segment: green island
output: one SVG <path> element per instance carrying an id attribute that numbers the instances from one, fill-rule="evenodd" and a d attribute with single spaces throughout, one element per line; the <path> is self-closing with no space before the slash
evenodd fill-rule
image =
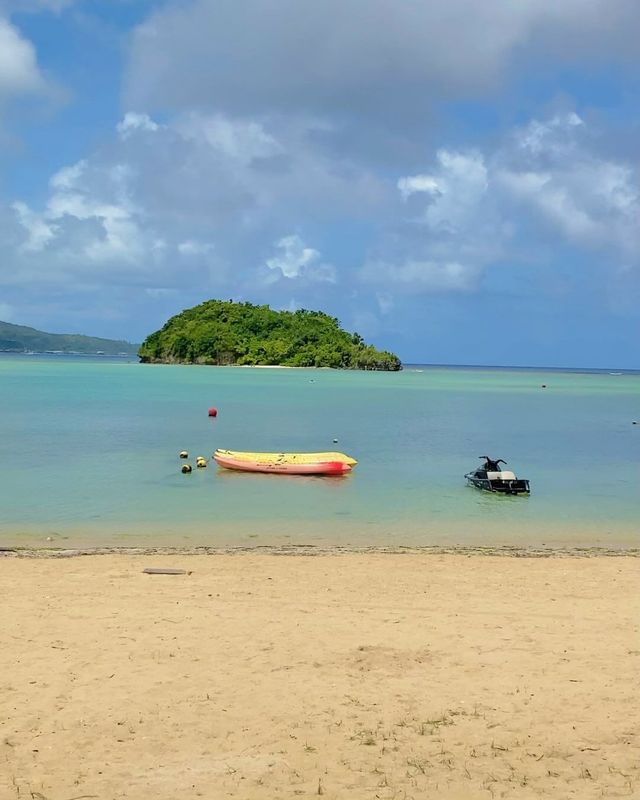
<path id="1" fill-rule="evenodd" d="M 401 361 L 395 354 L 368 346 L 358 333 L 351 334 L 341 328 L 337 319 L 319 311 L 299 310 L 294 312 L 273 310 L 267 305 L 255 305 L 230 301 L 209 300 L 170 318 L 162 329 L 149 335 L 140 347 L 138 354 L 143 363 L 161 363 L 309 367 L 396 371 L 402 369 Z"/>
<path id="2" fill-rule="evenodd" d="M 27 352 L 93 355 L 135 355 L 138 345 L 132 344 L 126 341 L 106 339 L 75 334 L 51 334 L 33 328 L 0 321 L 0 352 L 23 353 Z"/>

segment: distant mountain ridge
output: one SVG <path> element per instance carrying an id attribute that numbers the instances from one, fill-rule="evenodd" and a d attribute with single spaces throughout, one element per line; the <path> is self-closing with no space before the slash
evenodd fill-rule
<path id="1" fill-rule="evenodd" d="M 113 340 L 74 334 L 54 334 L 43 332 L 33 328 L 0 321 L 0 352 L 49 352 L 115 355 L 136 355 L 139 346 L 122 340 Z"/>

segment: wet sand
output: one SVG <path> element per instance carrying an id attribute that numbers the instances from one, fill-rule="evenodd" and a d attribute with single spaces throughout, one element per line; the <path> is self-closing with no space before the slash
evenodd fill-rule
<path id="1" fill-rule="evenodd" d="M 247 800 L 314 796 L 395 800 L 414 798 L 588 798 L 640 797 L 640 705 L 636 699 L 640 666 L 640 559 L 630 555 L 566 554 L 562 557 L 518 558 L 522 552 L 321 553 L 312 557 L 270 554 L 127 553 L 44 559 L 41 553 L 9 553 L 0 559 L 0 798 L 15 800 L 243 798 Z M 185 575 L 143 575 L 145 566 L 186 569 Z"/>

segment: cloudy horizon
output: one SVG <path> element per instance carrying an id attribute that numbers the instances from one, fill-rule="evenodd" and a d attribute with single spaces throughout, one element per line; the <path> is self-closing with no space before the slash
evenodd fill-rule
<path id="1" fill-rule="evenodd" d="M 537 0 L 514 5 L 488 0 L 439 0 L 405 3 L 383 0 L 322 1 L 140 0 L 0 0 L 0 242 L 0 318 L 41 329 L 139 341 L 181 310 L 213 297 L 326 311 L 376 345 L 396 352 L 406 362 L 636 368 L 640 312 L 640 178 L 638 106 L 640 7 L 630 0 L 567 0 L 560 6 Z"/>

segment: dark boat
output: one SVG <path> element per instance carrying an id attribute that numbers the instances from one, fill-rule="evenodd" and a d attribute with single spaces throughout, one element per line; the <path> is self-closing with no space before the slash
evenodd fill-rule
<path id="1" fill-rule="evenodd" d="M 480 456 L 484 461 L 483 465 L 465 475 L 469 484 L 486 491 L 513 495 L 530 493 L 529 483 L 528 479 L 518 479 L 512 471 L 502 469 L 500 464 L 507 464 L 503 459 L 493 460 L 486 456 Z"/>

